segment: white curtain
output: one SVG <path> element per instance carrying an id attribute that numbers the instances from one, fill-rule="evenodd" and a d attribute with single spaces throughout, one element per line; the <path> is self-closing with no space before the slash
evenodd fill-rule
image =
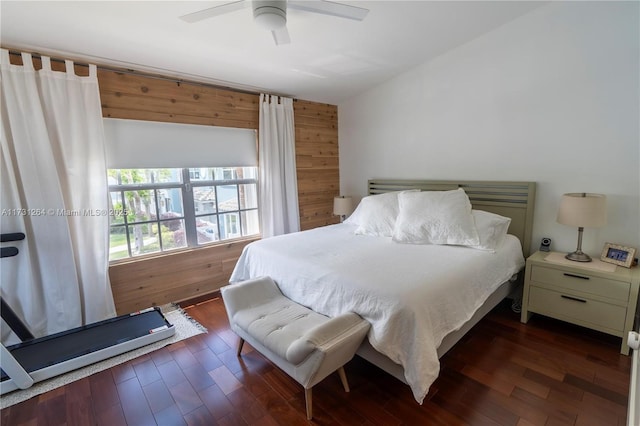
<path id="1" fill-rule="evenodd" d="M 0 54 L 0 71 L 2 120 L 1 135 L 1 233 L 25 232 L 26 240 L 12 244 L 21 251 L 17 256 L 1 260 L 1 294 L 37 337 L 115 316 L 115 311 L 108 275 L 108 196 L 103 129 L 96 66 L 90 64 L 88 77 L 75 76 L 73 61 L 66 61 L 66 72 L 52 72 L 49 58 L 42 57 L 42 70 L 34 70 L 31 55 L 22 53 L 23 66 L 10 65 L 8 50 L 1 49 Z M 3 323 L 2 340 L 6 345 L 16 341 Z"/>
<path id="2" fill-rule="evenodd" d="M 260 94 L 259 134 L 259 171 L 260 221 L 262 238 L 300 231 L 297 186 L 293 99 Z"/>

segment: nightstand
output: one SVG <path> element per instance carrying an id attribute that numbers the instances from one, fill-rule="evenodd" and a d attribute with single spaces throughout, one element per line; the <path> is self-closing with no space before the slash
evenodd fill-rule
<path id="1" fill-rule="evenodd" d="M 626 355 L 630 352 L 627 344 L 628 334 L 633 328 L 640 283 L 640 268 L 634 267 L 630 269 L 597 261 L 592 264 L 584 264 L 563 260 L 559 253 L 550 253 L 536 252 L 526 260 L 525 279 L 521 315 L 521 322 L 526 323 L 530 318 L 532 313 L 537 313 L 620 337 L 622 338 L 621 353 Z"/>

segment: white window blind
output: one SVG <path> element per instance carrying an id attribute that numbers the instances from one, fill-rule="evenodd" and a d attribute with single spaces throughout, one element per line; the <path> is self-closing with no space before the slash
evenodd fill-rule
<path id="1" fill-rule="evenodd" d="M 257 166 L 256 130 L 198 125 L 119 119 L 104 118 L 107 165 L 111 169 L 152 168 L 223 167 Z"/>

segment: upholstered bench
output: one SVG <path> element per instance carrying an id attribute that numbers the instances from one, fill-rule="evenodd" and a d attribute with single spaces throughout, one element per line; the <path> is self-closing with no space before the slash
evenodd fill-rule
<path id="1" fill-rule="evenodd" d="M 257 350 L 303 386 L 305 391 L 307 418 L 312 419 L 312 387 L 333 372 L 338 371 L 345 391 L 350 391 L 343 367 L 354 355 L 368 331 L 370 324 L 356 314 L 348 313 L 332 318 L 319 314 L 285 297 L 271 278 L 263 277 L 226 286 L 221 289 L 222 298 L 226 308 L 231 328 L 240 338 L 237 354 L 239 357 L 245 340 Z"/>

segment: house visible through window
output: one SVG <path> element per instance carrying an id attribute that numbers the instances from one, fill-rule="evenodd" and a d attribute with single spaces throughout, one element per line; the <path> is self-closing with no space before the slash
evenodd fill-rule
<path id="1" fill-rule="evenodd" d="M 201 167 L 197 168 L 162 168 L 108 169 L 109 188 L 113 212 L 110 227 L 110 260 L 119 259 L 187 247 L 193 247 L 230 239 L 259 234 L 257 191 L 257 167 Z"/>

